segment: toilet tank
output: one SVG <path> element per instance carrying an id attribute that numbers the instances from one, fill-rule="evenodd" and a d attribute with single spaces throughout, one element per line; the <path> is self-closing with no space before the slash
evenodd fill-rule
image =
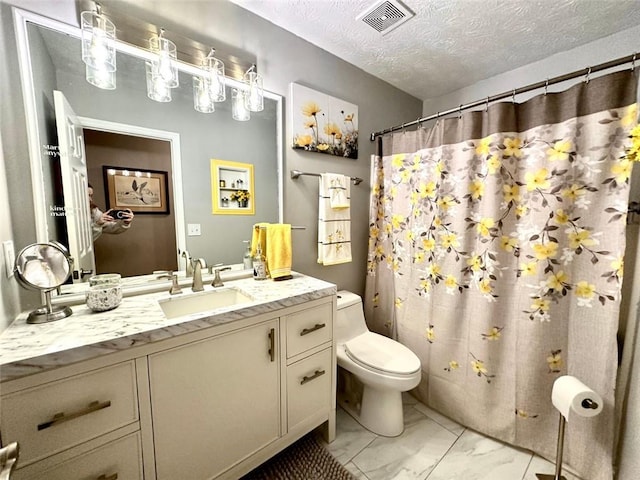
<path id="1" fill-rule="evenodd" d="M 342 290 L 337 292 L 337 317 L 335 325 L 335 337 L 338 345 L 351 339 L 368 331 L 364 317 L 362 301 L 361 297 L 351 292 Z"/>

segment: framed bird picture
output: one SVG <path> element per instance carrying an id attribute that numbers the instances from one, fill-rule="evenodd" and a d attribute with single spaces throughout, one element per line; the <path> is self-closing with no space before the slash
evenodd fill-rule
<path id="1" fill-rule="evenodd" d="M 148 213 L 169 214 L 168 183 L 168 172 L 164 171 L 128 169 L 120 167 L 103 166 L 103 172 L 105 187 L 106 204 L 108 209 L 129 209 L 136 213 Z"/>

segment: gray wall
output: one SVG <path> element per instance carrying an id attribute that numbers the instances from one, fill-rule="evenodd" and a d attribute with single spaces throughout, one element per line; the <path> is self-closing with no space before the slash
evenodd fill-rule
<path id="1" fill-rule="evenodd" d="M 306 230 L 296 230 L 293 234 L 293 269 L 335 283 L 340 287 L 363 294 L 367 255 L 370 157 L 374 150 L 374 144 L 368 140 L 369 133 L 416 118 L 420 114 L 422 102 L 319 48 L 224 0 L 209 1 L 131 0 L 116 2 L 105 0 L 102 4 L 128 9 L 130 14 L 206 43 L 216 40 L 255 54 L 259 71 L 264 75 L 266 89 L 285 97 L 284 180 L 284 222 L 306 226 Z M 0 89 L 2 123 L 1 130 L 6 167 L 8 195 L 13 199 L 21 199 L 8 207 L 0 205 L 0 214 L 11 213 L 13 221 L 2 238 L 13 238 L 17 245 L 26 245 L 35 239 L 35 228 L 29 214 L 32 210 L 32 195 L 30 182 L 16 183 L 28 167 L 27 143 L 10 4 L 77 26 L 77 14 L 74 0 L 0 0 L 3 39 L 0 49 L 0 78 L 4 88 Z M 294 150 L 290 147 L 291 129 L 288 123 L 290 82 L 300 83 L 359 106 L 359 159 L 353 160 Z M 327 267 L 317 265 L 317 178 L 307 177 L 291 180 L 288 173 L 292 168 L 317 173 L 329 171 L 365 178 L 365 182 L 352 189 L 352 217 L 353 263 Z M 21 290 L 20 306 L 11 307 L 4 321 L 5 326 L 20 309 L 30 308 L 38 303 L 37 295 Z M 8 298 L 16 291 L 15 280 L 2 279 L 2 298 Z M 194 179 L 193 190 L 207 192 L 202 179 Z M 209 235 L 221 232 L 203 232 L 202 241 Z"/>
<path id="2" fill-rule="evenodd" d="M 168 103 L 158 103 L 147 98 L 143 62 L 137 61 L 140 82 L 129 86 L 118 76 L 119 87 L 112 91 L 102 91 L 92 86 L 83 77 L 65 71 L 58 74 L 58 88 L 63 92 L 77 115 L 179 133 L 182 161 L 182 186 L 185 209 L 185 226 L 190 223 L 201 224 L 202 236 L 187 237 L 187 251 L 195 258 L 205 258 L 208 264 L 221 263 L 241 263 L 244 250 L 243 240 L 251 239 L 252 225 L 258 221 L 277 222 L 278 215 L 276 198 L 277 186 L 276 156 L 277 148 L 274 101 L 265 99 L 265 111 L 252 115 L 250 122 L 238 122 L 231 119 L 230 100 L 218 106 L 213 114 L 203 114 L 194 110 L 190 75 L 180 74 L 181 87 L 173 91 L 173 100 Z M 254 216 L 238 215 L 212 215 L 210 176 L 210 159 L 220 159 L 253 164 L 256 183 L 256 211 Z"/>
<path id="3" fill-rule="evenodd" d="M 265 88 L 285 97 L 284 180 L 285 209 L 284 222 L 308 227 L 293 233 L 293 266 L 295 270 L 332 282 L 343 288 L 362 294 L 364 289 L 368 235 L 368 221 L 370 157 L 374 150 L 374 143 L 367 138 L 371 132 L 415 118 L 420 114 L 422 103 L 417 99 L 364 72 L 356 67 L 246 11 L 229 2 L 219 0 L 206 2 L 180 1 L 126 0 L 115 4 L 129 6 L 132 15 L 161 23 L 168 29 L 181 28 L 181 32 L 196 39 L 207 36 L 242 49 L 256 55 L 258 69 L 264 76 Z M 290 147 L 292 132 L 289 122 L 290 82 L 297 82 L 357 105 L 359 109 L 359 159 L 353 160 L 294 150 Z M 292 168 L 310 172 L 335 172 L 364 178 L 365 182 L 352 189 L 352 215 L 353 263 L 326 267 L 317 264 L 317 209 L 318 181 L 312 177 L 301 177 L 297 180 L 291 180 L 288 173 Z M 176 23 L 188 26 L 177 27 Z"/>

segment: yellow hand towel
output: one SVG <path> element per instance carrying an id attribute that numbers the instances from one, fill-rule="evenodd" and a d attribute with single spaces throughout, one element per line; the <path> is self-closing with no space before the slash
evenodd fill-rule
<path id="1" fill-rule="evenodd" d="M 292 256 L 291 233 L 291 224 L 268 224 L 266 230 L 266 255 L 268 272 L 272 279 L 276 280 L 291 276 Z"/>

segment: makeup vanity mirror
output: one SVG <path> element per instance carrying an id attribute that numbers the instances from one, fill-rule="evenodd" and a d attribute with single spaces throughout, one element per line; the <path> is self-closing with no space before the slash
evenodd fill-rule
<path id="1" fill-rule="evenodd" d="M 254 222 L 282 222 L 282 97 L 265 91 L 264 111 L 251 113 L 250 121 L 238 122 L 231 118 L 231 89 L 238 81 L 227 78 L 227 101 L 215 104 L 216 112 L 204 114 L 193 108 L 193 77 L 198 71 L 194 66 L 178 62 L 180 87 L 172 89 L 172 102 L 161 103 L 148 99 L 146 91 L 144 50 L 124 44 L 118 46 L 115 90 L 102 90 L 86 82 L 78 29 L 16 8 L 14 12 L 28 127 L 37 242 L 57 241 L 69 247 L 67 219 L 89 205 L 78 199 L 72 204 L 61 188 L 60 140 L 56 127 L 56 108 L 53 91 L 59 91 L 82 126 L 83 134 L 74 147 L 86 152 L 88 181 L 94 189 L 94 201 L 104 212 L 113 205 L 113 193 L 109 193 L 109 172 L 146 175 L 152 172 L 167 185 L 164 208 L 159 212 L 137 210 L 129 231 L 116 235 L 102 235 L 83 251 L 95 268 L 74 265 L 75 282 L 83 282 L 82 273 L 120 273 L 124 277 L 136 277 L 160 270 L 184 270 L 185 264 L 179 252 L 188 251 L 192 258 L 204 258 L 208 264 L 239 264 L 244 252 L 243 240 L 250 240 Z M 213 213 L 211 159 L 217 159 L 253 165 L 255 180 L 253 196 L 255 215 L 222 215 Z"/>

